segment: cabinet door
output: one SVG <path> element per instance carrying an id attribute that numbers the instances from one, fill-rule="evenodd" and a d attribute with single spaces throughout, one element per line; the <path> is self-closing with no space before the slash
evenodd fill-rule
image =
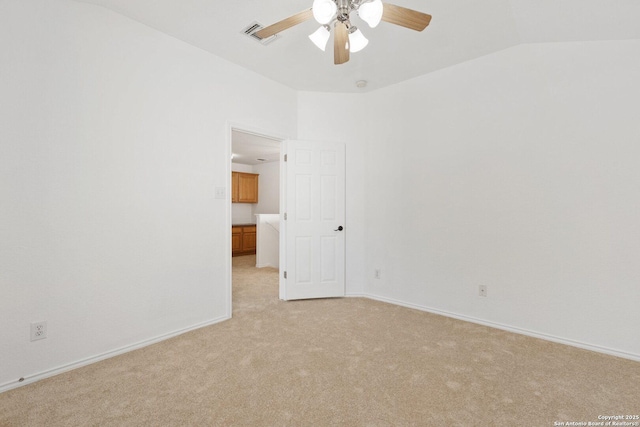
<path id="1" fill-rule="evenodd" d="M 239 253 L 237 252 L 242 252 L 242 228 L 240 227 L 233 227 L 232 230 L 232 254 Z"/>
<path id="2" fill-rule="evenodd" d="M 258 203 L 258 174 L 238 173 L 238 191 L 237 202 L 242 203 Z"/>
<path id="3" fill-rule="evenodd" d="M 238 172 L 232 172 L 232 192 L 231 190 L 232 203 L 233 203 L 238 201 L 238 193 L 239 187 L 238 182 L 239 180 L 239 176 Z"/>
<path id="4" fill-rule="evenodd" d="M 256 227 L 244 227 L 242 235 L 242 250 L 246 252 L 255 251 L 256 247 Z"/>

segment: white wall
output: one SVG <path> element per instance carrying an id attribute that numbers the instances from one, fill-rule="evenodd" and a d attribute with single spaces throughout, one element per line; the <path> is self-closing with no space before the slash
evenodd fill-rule
<path id="1" fill-rule="evenodd" d="M 345 226 L 346 258 L 346 292 L 350 295 L 359 295 L 363 294 L 366 275 L 365 266 L 365 153 L 365 149 L 369 134 L 368 123 L 370 119 L 364 110 L 367 104 L 368 95 L 356 94 L 338 94 L 307 92 L 298 92 L 298 131 L 299 139 L 308 141 L 343 142 L 346 146 L 346 222 Z M 329 120 L 317 118 L 326 118 L 329 113 L 334 118 Z M 338 104 L 341 109 L 335 109 Z M 376 191 L 375 187 L 370 190 Z"/>
<path id="2" fill-rule="evenodd" d="M 256 267 L 260 268 L 267 267 L 280 268 L 279 259 L 280 223 L 280 214 L 256 214 L 256 230 L 257 234 L 256 249 Z"/>
<path id="3" fill-rule="evenodd" d="M 253 172 L 259 174 L 259 199 L 257 204 L 253 205 L 253 214 L 274 214 L 279 213 L 279 202 L 280 164 L 278 161 L 259 164 L 253 166 Z"/>
<path id="4" fill-rule="evenodd" d="M 229 201 L 214 199 L 214 186 L 230 186 L 227 120 L 284 135 L 296 135 L 296 92 L 147 27 L 96 6 L 61 0 L 7 0 L 0 2 L 0 147 L 0 388 L 14 386 L 19 377 L 28 377 L 176 331 L 226 318 L 229 311 L 230 230 L 225 226 L 230 210 Z M 48 320 L 48 339 L 29 343 L 29 322 Z M 248 105 L 243 100 L 249 98 L 255 101 Z"/>
<path id="5" fill-rule="evenodd" d="M 254 173 L 254 170 L 252 165 L 248 165 L 236 163 L 232 163 L 232 171 L 242 172 L 249 173 Z"/>
<path id="6" fill-rule="evenodd" d="M 374 92 L 364 107 L 371 117 L 366 154 L 366 293 L 390 300 L 473 318 L 640 357 L 640 309 L 640 220 L 640 119 L 640 40 L 605 42 L 523 45 Z M 478 285 L 488 285 L 488 298 L 478 298 Z M 373 270 L 382 269 L 382 279 L 373 279 Z M 306 133 L 301 112 L 301 135 Z"/>

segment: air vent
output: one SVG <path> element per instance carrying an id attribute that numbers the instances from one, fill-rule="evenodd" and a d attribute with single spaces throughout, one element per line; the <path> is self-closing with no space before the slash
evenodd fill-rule
<path id="1" fill-rule="evenodd" d="M 254 33 L 264 28 L 264 26 L 259 23 L 255 21 L 242 30 L 242 33 L 251 38 L 259 42 L 264 45 L 268 44 L 279 38 L 279 33 L 272 36 L 263 39 Z"/>

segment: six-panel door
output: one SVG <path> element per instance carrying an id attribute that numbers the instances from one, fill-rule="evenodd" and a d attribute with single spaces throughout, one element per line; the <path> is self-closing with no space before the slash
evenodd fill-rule
<path id="1" fill-rule="evenodd" d="M 345 270 L 345 148 L 344 144 L 307 142 L 299 141 L 286 141 L 287 160 L 285 164 L 286 186 L 286 264 L 287 278 L 284 283 L 284 300 L 297 299 L 345 296 L 344 274 Z"/>

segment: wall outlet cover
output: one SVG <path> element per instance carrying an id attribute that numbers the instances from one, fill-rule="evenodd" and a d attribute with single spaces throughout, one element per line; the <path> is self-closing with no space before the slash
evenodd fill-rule
<path id="1" fill-rule="evenodd" d="M 31 323 L 30 333 L 31 341 L 34 341 L 44 339 L 47 337 L 47 321 L 41 322 L 35 322 Z"/>

